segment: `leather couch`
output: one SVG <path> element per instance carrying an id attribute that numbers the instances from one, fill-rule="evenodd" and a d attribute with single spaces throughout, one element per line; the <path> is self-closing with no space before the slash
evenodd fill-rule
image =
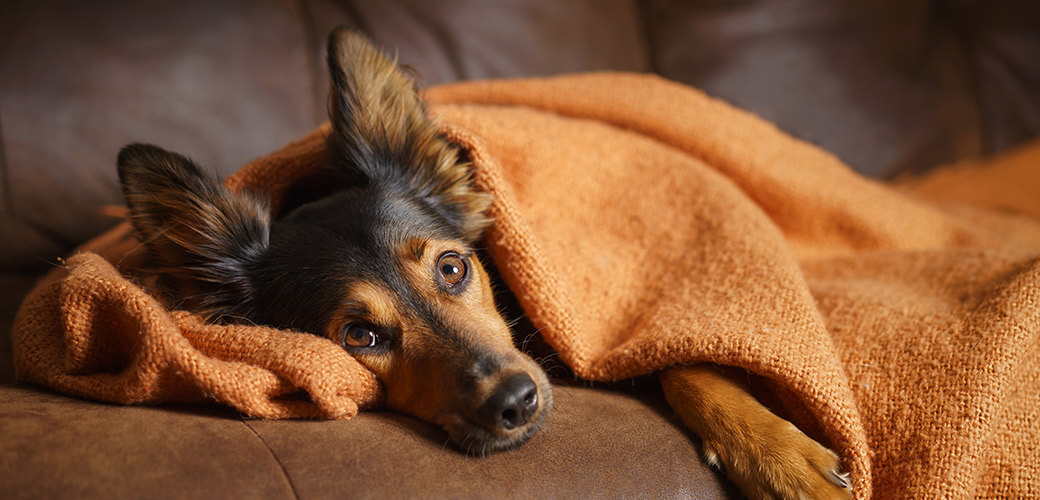
<path id="1" fill-rule="evenodd" d="M 81 242 L 115 223 L 103 207 L 120 203 L 114 160 L 119 147 L 131 141 L 153 142 L 188 155 L 222 175 L 312 129 L 325 119 L 326 83 L 321 51 L 325 34 L 336 24 L 351 24 L 398 53 L 401 62 L 415 67 L 427 85 L 463 79 L 541 75 L 594 70 L 651 71 L 695 86 L 765 117 L 795 136 L 822 146 L 865 174 L 880 178 L 998 151 L 1040 134 L 1040 5 L 1029 0 L 968 1 L 652 0 L 511 0 L 493 3 L 476 0 L 298 0 L 70 1 L 5 1 L 0 8 L 0 169 L 0 323 L 7 332 L 19 302 L 38 275 Z M 371 411 L 346 422 L 244 420 L 227 409 L 212 407 L 121 407 L 74 399 L 12 381 L 9 336 L 0 336 L 0 488 L 5 497 L 497 497 L 630 496 L 715 498 L 735 495 L 721 477 L 700 463 L 696 442 L 668 410 L 652 378 L 603 388 L 574 383 L 560 366 L 556 409 L 544 430 L 520 449 L 487 457 L 469 457 L 453 449 L 439 429 L 406 416 Z"/>

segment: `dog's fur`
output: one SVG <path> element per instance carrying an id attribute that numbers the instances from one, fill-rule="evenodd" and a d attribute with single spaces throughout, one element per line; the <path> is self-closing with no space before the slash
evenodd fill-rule
<path id="1" fill-rule="evenodd" d="M 386 389 L 386 405 L 442 426 L 462 449 L 476 454 L 520 445 L 541 426 L 553 403 L 550 383 L 536 364 L 512 345 L 510 332 L 494 304 L 489 278 L 472 247 L 489 221 L 483 215 L 491 200 L 470 185 L 468 167 L 426 112 L 412 79 L 359 35 L 341 28 L 329 36 L 328 60 L 333 86 L 330 101 L 329 169 L 343 188 L 273 220 L 266 199 L 254 194 L 229 192 L 185 157 L 152 146 L 136 144 L 125 147 L 118 157 L 119 173 L 134 229 L 148 250 L 151 267 L 180 306 L 207 314 L 215 321 L 248 321 L 322 335 L 335 340 L 375 373 Z M 707 462 L 722 466 L 745 493 L 754 498 L 844 498 L 849 494 L 835 455 L 765 408 L 742 388 L 709 366 L 665 370 L 660 378 L 668 400 L 686 424 L 702 438 Z"/>

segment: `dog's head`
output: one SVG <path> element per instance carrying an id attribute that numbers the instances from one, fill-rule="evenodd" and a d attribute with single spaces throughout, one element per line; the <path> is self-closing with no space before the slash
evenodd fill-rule
<path id="1" fill-rule="evenodd" d="M 411 78 L 354 32 L 339 28 L 329 36 L 328 59 L 333 85 L 330 107 L 329 167 L 346 187 L 334 194 L 302 205 L 274 221 L 263 197 L 226 190 L 186 158 L 150 145 L 129 145 L 121 151 L 118 161 L 120 178 L 134 228 L 148 249 L 150 260 L 161 281 L 184 306 L 223 321 L 243 320 L 323 335 L 337 342 L 373 371 L 384 385 L 388 406 L 441 425 L 459 446 L 469 451 L 492 451 L 516 446 L 537 430 L 551 407 L 552 396 L 546 376 L 534 362 L 514 347 L 509 330 L 496 308 L 489 278 L 473 248 L 488 222 L 483 214 L 490 200 L 470 186 L 468 169 L 428 115 Z"/>

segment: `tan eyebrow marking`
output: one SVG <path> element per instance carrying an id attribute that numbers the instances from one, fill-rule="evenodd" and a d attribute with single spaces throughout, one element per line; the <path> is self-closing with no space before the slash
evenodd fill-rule
<path id="1" fill-rule="evenodd" d="M 352 291 L 353 298 L 352 302 L 365 310 L 367 319 L 378 324 L 387 325 L 395 324 L 400 322 L 398 300 L 394 293 L 383 286 L 375 283 L 362 282 L 355 285 Z"/>
<path id="2" fill-rule="evenodd" d="M 343 311 L 348 315 L 358 317 L 366 317 L 371 314 L 370 310 L 365 303 L 352 300 L 344 304 Z"/>
<path id="3" fill-rule="evenodd" d="M 401 325 L 406 319 L 401 315 L 397 297 L 392 291 L 377 283 L 360 281 L 351 286 L 339 307 L 330 322 L 326 335 L 334 340 L 338 339 L 340 328 L 348 322 L 359 320 L 367 321 L 379 326 L 394 327 Z"/>
<path id="4" fill-rule="evenodd" d="M 403 246 L 405 254 L 411 256 L 416 261 L 421 261 L 426 251 L 428 244 L 428 240 L 421 238 L 413 238 L 405 242 Z"/>

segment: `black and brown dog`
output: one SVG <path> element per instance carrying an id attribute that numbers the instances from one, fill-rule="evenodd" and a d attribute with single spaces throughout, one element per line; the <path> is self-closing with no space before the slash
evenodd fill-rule
<path id="1" fill-rule="evenodd" d="M 230 192 L 184 157 L 153 146 L 134 144 L 122 149 L 117 163 L 134 229 L 148 250 L 151 268 L 181 307 L 204 313 L 217 321 L 245 321 L 318 334 L 335 340 L 375 374 L 384 386 L 387 406 L 442 426 L 458 446 L 471 453 L 498 451 L 520 445 L 539 428 L 552 408 L 552 386 L 538 365 L 513 345 L 510 330 L 496 308 L 489 277 L 473 249 L 489 221 L 483 215 L 491 200 L 471 186 L 469 169 L 430 118 L 411 78 L 359 35 L 341 27 L 329 36 L 328 59 L 333 85 L 330 107 L 329 167 L 344 188 L 273 219 L 263 196 Z M 659 375 L 668 400 L 686 424 L 702 438 L 707 462 L 723 466 L 746 495 L 755 498 L 846 498 L 850 493 L 835 455 L 762 406 L 745 389 L 708 365 L 670 369 Z"/>

